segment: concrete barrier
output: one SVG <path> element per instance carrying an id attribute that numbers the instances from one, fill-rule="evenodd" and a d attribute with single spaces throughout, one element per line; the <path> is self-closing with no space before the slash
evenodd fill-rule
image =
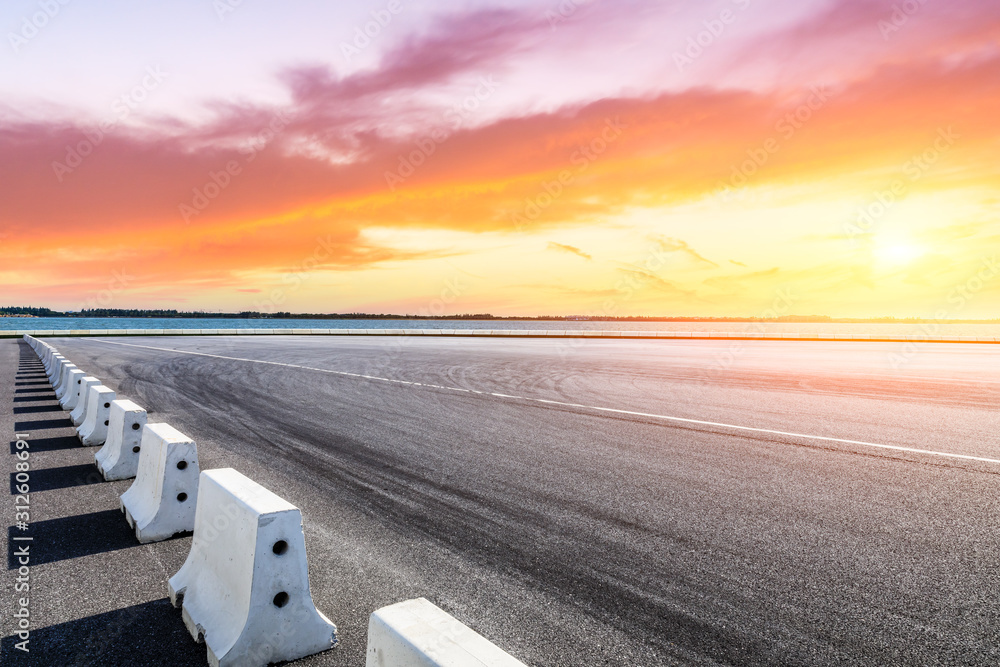
<path id="1" fill-rule="evenodd" d="M 97 385 L 90 388 L 82 424 L 77 429 L 78 438 L 84 446 L 99 446 L 105 443 L 108 431 L 111 404 L 116 398 L 115 392 L 106 386 Z"/>
<path id="2" fill-rule="evenodd" d="M 141 449 L 142 430 L 148 420 L 146 410 L 129 400 L 121 399 L 111 402 L 107 440 L 104 445 L 95 455 L 95 463 L 106 481 L 128 479 L 136 476 Z"/>
<path id="3" fill-rule="evenodd" d="M 62 355 L 57 354 L 52 357 L 52 360 L 45 372 L 47 379 L 52 383 L 58 379 L 58 374 L 61 368 L 62 363 L 67 361 Z"/>
<path id="4" fill-rule="evenodd" d="M 74 399 L 66 409 L 70 411 L 70 419 L 74 426 L 78 426 L 82 421 L 82 417 L 85 409 L 90 387 L 102 384 L 98 378 L 91 376 L 84 376 L 78 380 Z"/>
<path id="5" fill-rule="evenodd" d="M 52 348 L 45 348 L 39 358 L 47 374 L 50 370 L 52 363 L 52 358 L 57 352 Z"/>
<path id="6" fill-rule="evenodd" d="M 263 667 L 270 663 L 294 660 L 332 648 L 337 642 L 336 627 L 315 608 L 310 593 L 301 513 L 296 507 L 231 468 L 206 471 L 201 475 L 197 512 L 191 549 L 183 566 L 167 583 L 172 604 L 182 607 L 183 620 L 194 639 L 206 642 L 209 664 L 222 666 Z"/>
<path id="7" fill-rule="evenodd" d="M 79 427 L 84 423 L 93 390 L 104 385 L 97 379 L 89 376 L 80 383 L 82 388 L 78 402 L 69 415 L 70 419 L 77 431 L 79 431 Z M 90 380 L 98 380 L 95 382 Z"/>
<path id="8" fill-rule="evenodd" d="M 140 543 L 165 540 L 176 534 L 193 530 L 198 493 L 199 466 L 196 445 L 191 439 L 166 423 L 146 424 L 142 430 L 141 447 L 135 481 L 121 497 L 121 508 Z"/>
<path id="9" fill-rule="evenodd" d="M 53 387 L 57 399 L 61 399 L 65 396 L 70 384 L 70 373 L 74 370 L 79 370 L 75 364 L 71 363 L 67 363 L 62 365 L 59 377 Z"/>
<path id="10" fill-rule="evenodd" d="M 424 598 L 419 598 L 385 607 L 374 612 L 369 620 L 366 667 L 526 667 L 523 663 L 514 658 L 465 625 Z"/>
<path id="11" fill-rule="evenodd" d="M 59 399 L 60 406 L 65 410 L 71 410 L 75 407 L 81 382 L 86 375 L 85 372 L 79 369 L 70 369 L 68 373 L 65 387 L 63 389 L 63 394 Z"/>
<path id="12" fill-rule="evenodd" d="M 56 393 L 57 397 L 61 395 L 59 392 L 65 380 L 67 368 L 74 368 L 77 366 L 68 360 L 64 360 L 59 366 L 59 368 L 54 378 L 50 381 L 54 393 Z"/>
<path id="13" fill-rule="evenodd" d="M 58 383 L 64 366 L 72 363 L 67 358 L 60 354 L 55 354 L 52 358 L 52 362 L 47 373 L 48 378 L 53 387 Z"/>

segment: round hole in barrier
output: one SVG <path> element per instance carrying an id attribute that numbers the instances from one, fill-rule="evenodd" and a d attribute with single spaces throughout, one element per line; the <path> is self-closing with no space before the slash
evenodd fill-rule
<path id="1" fill-rule="evenodd" d="M 140 451 L 140 447 L 138 446 L 134 446 L 131 450 L 135 453 L 139 453 Z"/>
<path id="2" fill-rule="evenodd" d="M 285 540 L 280 540 L 275 542 L 272 548 L 273 553 L 277 555 L 281 555 L 287 552 L 288 548 L 288 544 Z"/>
<path id="3" fill-rule="evenodd" d="M 285 606 L 289 601 L 289 597 L 288 593 L 284 592 L 279 592 L 273 599 L 273 603 L 276 607 L 280 608 Z"/>
<path id="4" fill-rule="evenodd" d="M 177 469 L 182 470 L 186 469 L 187 465 L 188 465 L 186 461 L 182 460 L 176 464 Z"/>
<path id="5" fill-rule="evenodd" d="M 139 430 L 140 428 L 140 424 L 136 423 L 132 425 L 132 429 L 135 430 Z"/>
<path id="6" fill-rule="evenodd" d="M 110 407 L 110 403 L 108 402 L 107 401 L 104 405 L 104 408 L 108 408 Z"/>
<path id="7" fill-rule="evenodd" d="M 105 426 L 108 426 L 109 425 L 109 421 L 107 420 L 105 420 L 104 423 Z"/>
<path id="8" fill-rule="evenodd" d="M 177 500 L 180 502 L 185 502 L 188 496 L 187 494 L 182 492 L 177 495 Z"/>

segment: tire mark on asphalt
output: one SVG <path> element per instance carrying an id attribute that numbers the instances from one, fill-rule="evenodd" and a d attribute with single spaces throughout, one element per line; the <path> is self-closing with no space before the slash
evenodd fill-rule
<path id="1" fill-rule="evenodd" d="M 617 414 L 747 432 L 752 432 L 826 442 L 845 444 L 918 454 L 987 463 L 1000 465 L 1000 459 L 878 443 L 746 426 L 703 420 L 599 406 L 592 406 L 562 401 L 521 396 L 403 380 L 281 362 L 244 358 L 198 352 L 96 339 L 83 339 L 89 342 L 94 342 L 235 361 L 271 365 L 389 383 L 483 395 L 499 398 L 532 402 L 611 414 Z"/>

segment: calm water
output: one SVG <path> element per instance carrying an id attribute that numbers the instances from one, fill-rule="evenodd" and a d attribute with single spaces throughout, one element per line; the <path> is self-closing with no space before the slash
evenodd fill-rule
<path id="1" fill-rule="evenodd" d="M 401 320 L 314 320 L 138 318 L 0 318 L 0 330 L 137 329 L 263 329 L 306 328 L 313 329 L 488 329 L 672 331 L 766 332 L 773 333 L 848 333 L 905 336 L 909 335 L 1000 337 L 1000 324 L 837 324 L 803 323 L 639 322 L 554 321 Z"/>

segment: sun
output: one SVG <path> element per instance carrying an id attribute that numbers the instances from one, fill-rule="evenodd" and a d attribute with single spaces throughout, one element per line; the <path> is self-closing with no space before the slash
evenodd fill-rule
<path id="1" fill-rule="evenodd" d="M 904 239 L 895 238 L 877 241 L 873 250 L 875 259 L 878 264 L 889 267 L 899 267 L 908 265 L 926 254 L 926 248 Z"/>

